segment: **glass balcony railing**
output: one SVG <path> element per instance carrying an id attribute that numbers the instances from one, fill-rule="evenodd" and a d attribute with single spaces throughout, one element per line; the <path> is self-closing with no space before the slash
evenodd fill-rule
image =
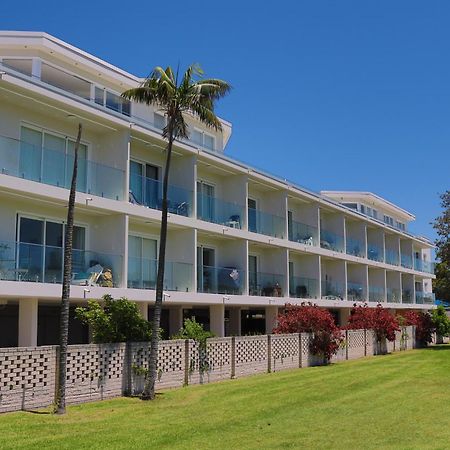
<path id="1" fill-rule="evenodd" d="M 61 151 L 57 151 L 39 147 L 22 141 L 0 136 L 0 173 L 49 185 L 70 189 L 73 168 L 74 156 Z M 77 191 L 116 200 L 124 200 L 124 171 L 79 157 L 78 164 Z"/>
<path id="2" fill-rule="evenodd" d="M 258 272 L 249 273 L 249 294 L 253 296 L 278 297 L 283 297 L 285 294 L 282 289 L 284 276 L 280 274 L 274 274 Z"/>
<path id="3" fill-rule="evenodd" d="M 201 220 L 226 226 L 234 228 L 242 228 L 243 215 L 244 211 L 244 207 L 238 204 L 224 201 L 224 200 L 199 193 L 197 195 L 197 218 Z"/>
<path id="4" fill-rule="evenodd" d="M 414 258 L 414 269 L 417 271 L 434 274 L 434 271 L 435 265 L 433 262 L 422 260 L 423 259 Z"/>
<path id="5" fill-rule="evenodd" d="M 387 288 L 387 302 L 390 303 L 400 303 L 401 299 L 400 291 L 399 289 L 391 288 Z"/>
<path id="6" fill-rule="evenodd" d="M 369 244 L 368 245 L 367 255 L 368 259 L 379 262 L 384 262 L 384 258 L 383 249 L 377 245 Z"/>
<path id="7" fill-rule="evenodd" d="M 319 284 L 318 280 L 309 278 L 292 276 L 289 279 L 289 293 L 290 297 L 299 298 L 304 298 L 315 299 L 319 297 Z"/>
<path id="8" fill-rule="evenodd" d="M 402 292 L 402 303 L 410 304 L 414 303 L 413 298 L 411 291 L 407 289 L 403 289 Z"/>
<path id="9" fill-rule="evenodd" d="M 391 249 L 386 249 L 385 252 L 385 259 L 387 264 L 399 266 L 399 252 Z"/>
<path id="10" fill-rule="evenodd" d="M 62 284 L 63 270 L 63 248 L 43 245 L 19 242 L 0 242 L 0 280 L 15 281 Z M 85 286 L 121 287 L 122 256 L 102 253 L 85 250 L 73 249 L 72 270 L 72 285 Z"/>
<path id="11" fill-rule="evenodd" d="M 369 302 L 375 302 L 380 303 L 385 301 L 385 291 L 383 287 L 377 286 L 369 286 Z"/>
<path id="12" fill-rule="evenodd" d="M 361 301 L 365 300 L 365 296 L 364 289 L 363 285 L 359 283 L 353 283 L 349 282 L 348 284 L 347 282 L 347 300 L 350 301 Z"/>
<path id="13" fill-rule="evenodd" d="M 346 252 L 347 254 L 359 257 L 365 257 L 365 251 L 363 242 L 357 239 L 355 239 L 347 237 L 346 240 Z"/>
<path id="14" fill-rule="evenodd" d="M 293 242 L 297 242 L 308 245 L 317 246 L 318 244 L 318 228 L 298 222 L 293 221 L 288 224 L 288 239 Z"/>
<path id="15" fill-rule="evenodd" d="M 139 289 L 156 289 L 157 269 L 157 260 L 145 258 L 128 257 L 128 280 L 127 284 L 128 288 Z M 193 265 L 188 263 L 174 262 L 166 261 L 165 265 L 164 280 L 164 290 L 170 291 L 193 292 Z"/>
<path id="16" fill-rule="evenodd" d="M 240 295 L 244 293 L 245 273 L 242 269 L 230 267 L 199 266 L 197 269 L 197 291 L 203 293 Z"/>
<path id="17" fill-rule="evenodd" d="M 344 251 L 344 240 L 343 236 L 337 234 L 322 228 L 320 230 L 320 244 L 321 248 L 343 253 Z"/>
<path id="18" fill-rule="evenodd" d="M 405 268 L 412 269 L 413 267 L 412 255 L 403 254 L 401 254 L 401 266 Z"/>
<path id="19" fill-rule="evenodd" d="M 430 304 L 430 305 L 435 303 L 435 294 L 433 293 L 418 291 L 416 291 L 415 296 L 416 304 Z"/>
<path id="20" fill-rule="evenodd" d="M 162 193 L 163 187 L 162 182 L 133 173 L 130 173 L 130 185 L 129 202 L 141 205 L 157 210 L 161 210 L 162 206 Z M 186 216 L 190 216 L 192 212 L 192 205 L 193 193 L 187 189 L 169 184 L 168 189 L 168 211 L 171 213 Z"/>
<path id="21" fill-rule="evenodd" d="M 330 300 L 336 299 L 343 300 L 344 298 L 345 288 L 343 283 L 330 281 L 322 280 L 321 285 L 322 292 L 321 293 L 321 297 L 327 299 L 332 299 Z"/>
<path id="22" fill-rule="evenodd" d="M 286 222 L 284 218 L 275 215 L 251 208 L 248 208 L 248 229 L 249 231 L 269 236 L 271 236 L 283 239 L 285 235 L 285 228 Z"/>

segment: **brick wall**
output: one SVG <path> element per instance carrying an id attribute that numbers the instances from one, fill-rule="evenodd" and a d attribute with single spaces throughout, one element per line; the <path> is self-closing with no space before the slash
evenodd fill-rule
<path id="1" fill-rule="evenodd" d="M 312 355 L 309 350 L 311 336 L 305 333 L 294 334 L 217 338 L 209 339 L 205 348 L 200 348 L 197 342 L 181 340 L 160 341 L 158 353 L 158 372 L 157 389 L 179 387 L 188 384 L 198 384 L 262 373 L 323 364 L 323 358 Z M 69 404 L 98 400 L 126 395 L 138 395 L 143 389 L 149 352 L 149 343 L 71 345 L 68 350 L 67 373 L 67 400 Z M 0 349 L 0 412 L 31 409 L 49 406 L 54 402 L 56 372 L 57 374 L 56 345 L 45 347 L 15 348 Z M 376 350 L 373 331 L 350 330 L 343 332 L 343 342 L 332 362 L 359 358 L 373 354 Z M 388 351 L 406 350 L 415 347 L 414 327 L 406 327 L 397 333 L 395 342 L 387 344 Z"/>

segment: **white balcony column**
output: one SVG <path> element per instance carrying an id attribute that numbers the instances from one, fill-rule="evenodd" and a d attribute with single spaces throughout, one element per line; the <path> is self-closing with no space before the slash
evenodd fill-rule
<path id="1" fill-rule="evenodd" d="M 225 316 L 224 311 L 225 313 L 225 308 L 224 304 L 216 304 L 214 305 L 210 305 L 210 331 L 217 337 L 224 337 L 225 333 L 224 322 Z"/>
<path id="2" fill-rule="evenodd" d="M 137 305 L 140 313 L 144 319 L 148 321 L 148 312 L 149 306 L 148 302 L 136 302 Z"/>
<path id="3" fill-rule="evenodd" d="M 178 333 L 179 331 L 183 326 L 183 310 L 182 306 L 174 306 L 176 307 L 171 307 L 169 310 L 169 335 L 172 336 Z"/>
<path id="4" fill-rule="evenodd" d="M 36 298 L 19 299 L 19 330 L 18 343 L 19 347 L 37 346 L 38 322 L 38 299 Z"/>
<path id="5" fill-rule="evenodd" d="M 232 336 L 240 336 L 241 334 L 241 308 L 237 307 L 234 307 L 229 309 L 229 335 Z"/>
<path id="6" fill-rule="evenodd" d="M 32 58 L 32 77 L 34 78 L 41 79 L 42 66 L 42 62 L 40 58 Z"/>
<path id="7" fill-rule="evenodd" d="M 265 318 L 266 334 L 271 334 L 273 330 L 277 325 L 278 307 L 279 306 L 269 305 L 271 306 L 266 306 L 265 311 Z"/>

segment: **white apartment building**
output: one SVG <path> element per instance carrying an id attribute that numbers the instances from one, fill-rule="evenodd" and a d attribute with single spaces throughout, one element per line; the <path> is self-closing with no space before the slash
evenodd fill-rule
<path id="1" fill-rule="evenodd" d="M 76 203 L 73 274 L 71 301 L 73 307 L 109 294 L 116 298 L 123 296 L 137 302 L 144 316 L 150 316 L 155 295 L 156 263 L 160 223 L 161 180 L 165 162 L 165 144 L 160 135 L 165 119 L 157 110 L 121 99 L 120 93 L 139 84 L 141 79 L 43 32 L 0 32 L 0 347 L 54 344 L 58 342 L 59 303 L 61 295 L 63 242 L 75 136 L 80 120 L 83 124 Z M 223 132 L 215 132 L 205 128 L 193 117 L 187 117 L 191 139 L 176 143 L 171 169 L 169 195 L 170 205 L 164 309 L 161 323 L 167 335 L 179 331 L 184 317 L 194 316 L 218 336 L 271 331 L 277 314 L 285 303 L 313 302 L 331 310 L 339 321 L 344 323 L 354 302 L 365 301 L 395 310 L 409 308 L 429 309 L 433 306 L 431 243 L 424 238 L 411 235 L 406 229 L 415 216 L 373 194 L 362 192 L 312 192 L 230 158 L 224 153 L 233 127 L 223 119 Z M 87 342 L 89 332 L 75 320 L 71 308 L 70 343 Z"/>

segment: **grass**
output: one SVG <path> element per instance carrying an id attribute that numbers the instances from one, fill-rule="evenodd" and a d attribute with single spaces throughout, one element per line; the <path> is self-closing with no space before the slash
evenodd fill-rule
<path id="1" fill-rule="evenodd" d="M 144 402 L 138 399 L 124 398 L 69 407 L 66 416 L 22 412 L 0 415 L 0 448 L 4 450 L 20 448 L 61 449 L 141 449 L 145 448 L 202 449 L 336 448 L 395 449 L 448 449 L 450 441 L 450 344 L 423 349 L 320 367 L 267 374 L 207 385 L 182 388 L 162 393 L 155 402 Z"/>

